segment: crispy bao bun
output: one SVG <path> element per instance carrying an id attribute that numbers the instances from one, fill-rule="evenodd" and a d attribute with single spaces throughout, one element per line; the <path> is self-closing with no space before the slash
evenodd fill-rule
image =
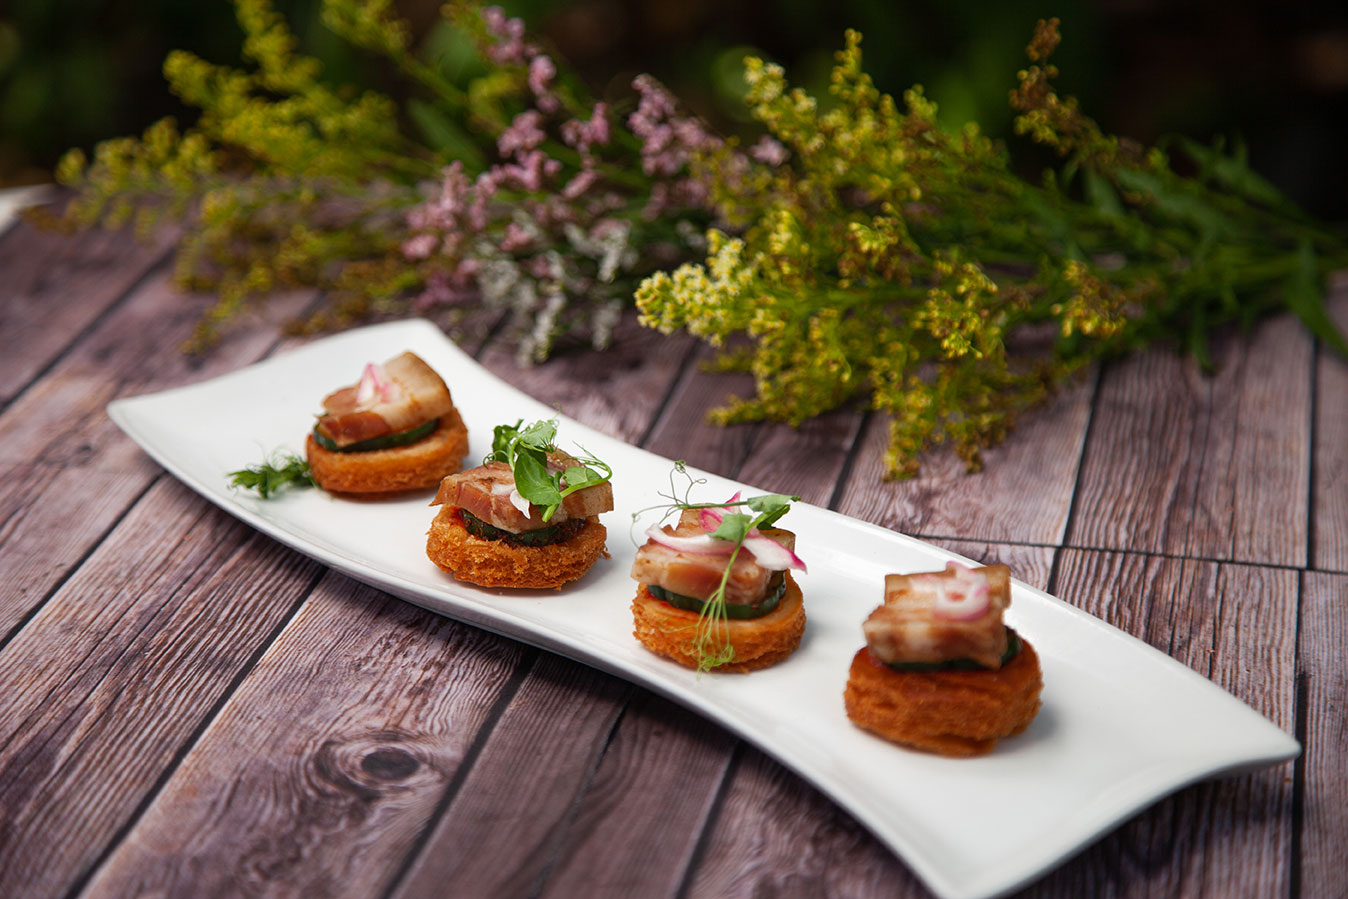
<path id="1" fill-rule="evenodd" d="M 735 651 L 733 660 L 713 671 L 741 673 L 773 665 L 787 657 L 798 647 L 804 632 L 806 620 L 800 588 L 787 572 L 785 593 L 774 611 L 760 618 L 726 621 L 730 641 Z M 636 639 L 652 651 L 690 668 L 699 667 L 694 645 L 699 613 L 676 608 L 651 596 L 644 585 L 639 585 L 632 606 Z"/>
<path id="2" fill-rule="evenodd" d="M 606 527 L 595 516 L 589 517 L 581 530 L 570 539 L 551 545 L 535 547 L 513 545 L 501 540 L 489 540 L 477 537 L 466 529 L 458 507 L 443 505 L 430 526 L 427 542 L 427 554 L 431 561 L 457 579 L 482 586 L 543 589 L 557 588 L 584 575 L 601 556 L 605 556 Z"/>
<path id="3" fill-rule="evenodd" d="M 314 481 L 324 489 L 335 493 L 380 494 L 429 488 L 438 485 L 442 478 L 459 470 L 462 458 L 468 451 L 467 430 L 457 408 L 441 417 L 440 426 L 425 438 L 403 447 L 359 452 L 334 452 L 321 447 L 310 434 L 306 442 L 306 454 Z"/>
<path id="4" fill-rule="evenodd" d="M 855 724 L 894 742 L 947 756 L 974 756 L 989 753 L 998 739 L 1022 732 L 1039 710 L 1042 679 L 1038 657 L 1030 643 L 1021 637 L 1022 650 L 999 670 L 959 670 L 928 672 L 899 672 L 874 659 L 864 646 L 853 658 L 844 695 L 846 713 Z"/>

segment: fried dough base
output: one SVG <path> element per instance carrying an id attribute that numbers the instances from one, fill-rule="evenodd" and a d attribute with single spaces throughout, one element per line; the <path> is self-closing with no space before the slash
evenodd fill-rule
<path id="1" fill-rule="evenodd" d="M 800 588 L 787 573 L 785 592 L 774 611 L 760 618 L 726 621 L 730 642 L 735 651 L 733 661 L 713 671 L 741 673 L 773 665 L 790 655 L 798 646 L 805 630 L 806 618 Z M 631 607 L 634 617 L 636 639 L 653 652 L 693 669 L 698 666 L 695 642 L 699 613 L 676 608 L 651 596 L 644 585 L 639 585 Z"/>
<path id="2" fill-rule="evenodd" d="M 1020 733 L 1030 724 L 1039 709 L 1042 678 L 1039 661 L 1033 647 L 1022 638 L 1022 650 L 998 671 L 899 672 L 874 659 L 864 646 L 853 658 L 844 695 L 847 716 L 859 726 L 891 741 L 947 756 L 974 756 L 989 753 L 998 739 Z"/>
<path id="3" fill-rule="evenodd" d="M 458 471 L 468 448 L 467 429 L 458 411 L 454 410 L 441 418 L 440 426 L 428 436 L 404 447 L 358 452 L 332 452 L 318 445 L 311 433 L 306 442 L 306 454 L 314 481 L 324 489 L 335 493 L 383 494 L 435 487 L 446 476 Z"/>
<path id="4" fill-rule="evenodd" d="M 502 540 L 489 540 L 477 537 L 466 529 L 458 506 L 443 506 L 433 521 L 428 532 L 427 554 L 431 561 L 457 579 L 482 586 L 543 589 L 557 588 L 584 575 L 605 552 L 606 527 L 593 515 L 575 536 L 557 544 L 535 547 L 511 545 Z"/>

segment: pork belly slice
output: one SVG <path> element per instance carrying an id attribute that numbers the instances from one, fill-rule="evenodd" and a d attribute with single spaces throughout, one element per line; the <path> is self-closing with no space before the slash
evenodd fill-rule
<path id="1" fill-rule="evenodd" d="M 608 481 L 579 490 L 565 497 L 561 505 L 547 522 L 542 521 L 543 509 L 530 503 L 527 516 L 516 504 L 525 505 L 523 498 L 517 495 L 512 499 L 516 484 L 510 467 L 506 462 L 494 461 L 469 470 L 450 475 L 443 480 L 432 504 L 458 507 L 496 528 L 514 533 L 519 533 L 559 524 L 570 519 L 591 517 L 613 509 L 612 484 Z M 568 454 L 559 451 L 548 454 L 548 467 L 550 472 L 562 472 L 577 461 Z"/>
<path id="2" fill-rule="evenodd" d="M 639 583 L 661 587 L 673 593 L 705 600 L 720 586 L 731 553 L 698 553 L 681 551 L 649 540 L 636 553 L 631 575 Z M 747 549 L 741 548 L 730 571 L 726 587 L 726 602 L 734 604 L 751 604 L 763 596 L 772 577 L 776 572 L 759 565 Z M 706 534 L 697 510 L 685 510 L 676 527 L 663 526 L 665 533 L 679 537 L 691 537 Z M 783 529 L 767 528 L 760 533 L 794 551 L 795 533 Z M 734 545 L 727 542 L 727 550 Z"/>
<path id="3" fill-rule="evenodd" d="M 937 663 L 967 658 L 987 668 L 999 669 L 1008 645 L 1007 633 L 1002 614 L 1010 604 L 1009 569 L 1002 565 L 971 569 L 953 563 L 946 571 L 904 575 L 886 575 L 885 603 L 870 614 L 863 626 L 868 648 L 876 659 L 887 664 L 908 663 Z"/>
<path id="4" fill-rule="evenodd" d="M 439 375 L 415 353 L 405 352 L 378 366 L 368 366 L 359 383 L 333 392 L 323 400 L 324 413 L 317 421 L 317 429 L 340 447 L 385 435 L 406 431 L 448 414 L 454 408 L 450 392 Z"/>

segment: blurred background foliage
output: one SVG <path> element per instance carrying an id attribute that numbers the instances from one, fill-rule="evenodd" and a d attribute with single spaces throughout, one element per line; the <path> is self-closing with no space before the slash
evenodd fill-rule
<path id="1" fill-rule="evenodd" d="M 897 94 L 914 83 L 923 83 L 949 125 L 976 120 L 987 133 L 1011 142 L 1008 97 L 1036 19 L 1059 15 L 1065 42 L 1055 57 L 1063 90 L 1076 95 L 1105 129 L 1149 143 L 1170 132 L 1206 140 L 1222 134 L 1247 143 L 1252 165 L 1314 214 L 1336 220 L 1348 220 L 1348 3 L 1230 3 L 1157 0 L 966 0 L 960 3 L 902 0 L 508 0 L 499 4 L 527 21 L 603 97 L 623 101 L 635 74 L 650 71 L 694 110 L 727 134 L 751 130 L 740 105 L 742 57 L 750 51 L 784 64 L 792 81 L 821 96 L 845 28 L 862 30 L 867 67 L 881 89 Z M 228 0 L 7 0 L 0 8 L 0 187 L 47 180 L 62 151 L 133 133 L 166 114 L 193 119 L 165 87 L 160 68 L 170 49 L 187 49 L 210 61 L 238 65 L 242 35 Z M 329 33 L 319 21 L 320 0 L 274 0 L 300 40 L 302 51 L 322 59 L 327 80 L 399 93 L 394 74 Z M 438 0 L 395 0 L 395 6 L 412 24 L 423 54 L 458 82 L 477 64 L 467 46 L 441 20 Z M 439 126 L 434 114 L 416 115 L 411 125 L 433 133 Z M 1016 142 L 1013 157 L 1032 169 L 1036 153 Z M 452 146 L 453 133 L 426 136 Z"/>

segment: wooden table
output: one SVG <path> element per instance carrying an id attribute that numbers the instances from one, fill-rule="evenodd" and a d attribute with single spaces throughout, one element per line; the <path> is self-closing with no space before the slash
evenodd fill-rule
<path id="1" fill-rule="evenodd" d="M 169 238 L 145 247 L 118 233 L 63 238 L 16 225 L 0 237 L 0 854 L 0 896 L 284 895 L 289 896 L 927 896 L 903 863 L 818 791 L 725 731 L 648 692 L 584 666 L 428 613 L 332 572 L 234 521 L 167 475 L 106 419 L 108 400 L 215 377 L 283 348 L 275 325 L 314 303 L 312 293 L 289 294 L 202 360 L 176 352 L 210 298 L 178 295 L 167 285 Z M 504 345 L 477 337 L 464 343 L 490 370 L 576 419 L 651 450 L 992 561 L 1156 646 L 1247 702 L 1303 742 L 1297 762 L 1188 788 L 1148 809 L 1024 891 L 1030 896 L 1341 897 L 1348 895 L 1348 651 L 1348 367 L 1286 317 L 1217 341 L 1215 378 L 1163 349 L 1101 367 L 1030 417 L 973 477 L 947 454 L 926 459 L 921 478 L 897 484 L 879 481 L 885 421 L 859 411 L 840 412 L 801 427 L 710 428 L 702 415 L 745 381 L 699 370 L 702 347 L 625 324 L 609 353 L 574 352 L 533 370 L 516 370 Z M 1348 324 L 1348 283 L 1339 283 L 1334 314 Z"/>

